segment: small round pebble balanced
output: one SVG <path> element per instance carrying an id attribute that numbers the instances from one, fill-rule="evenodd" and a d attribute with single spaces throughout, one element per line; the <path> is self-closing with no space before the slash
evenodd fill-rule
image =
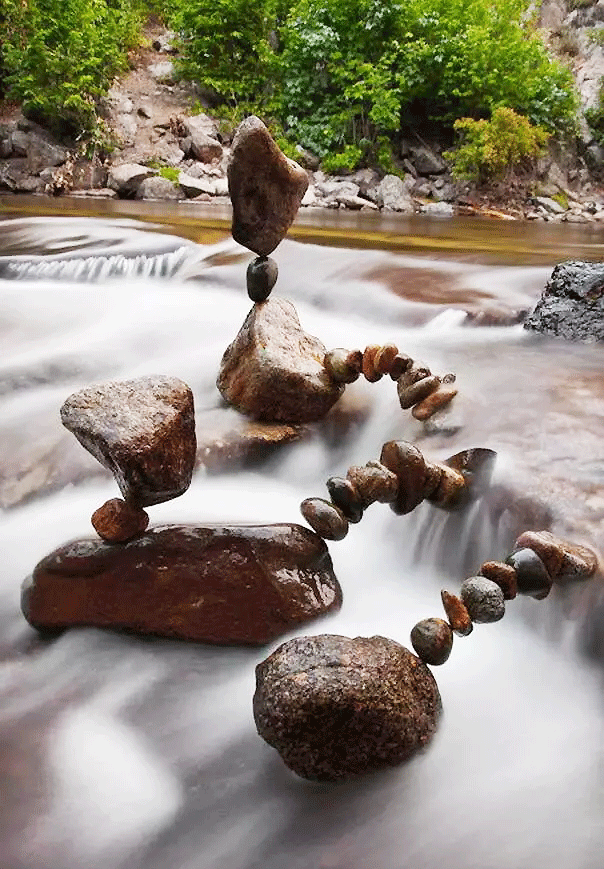
<path id="1" fill-rule="evenodd" d="M 266 301 L 276 283 L 278 275 L 278 268 L 276 263 L 271 257 L 265 256 L 260 256 L 251 261 L 247 269 L 246 278 L 248 296 L 253 302 L 258 303 Z"/>

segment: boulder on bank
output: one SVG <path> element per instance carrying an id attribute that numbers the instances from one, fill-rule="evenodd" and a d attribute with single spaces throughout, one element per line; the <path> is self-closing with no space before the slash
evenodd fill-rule
<path id="1" fill-rule="evenodd" d="M 138 633 L 213 643 L 261 645 L 341 605 L 341 592 L 325 542 L 312 531 L 297 525 L 282 524 L 261 526 L 158 526 L 125 544 L 109 544 L 97 539 L 80 540 L 61 547 L 43 559 L 22 587 L 22 610 L 30 625 L 42 630 L 54 630 L 77 626 L 124 629 Z"/>
<path id="2" fill-rule="evenodd" d="M 322 418 L 342 394 L 344 386 L 331 380 L 323 363 L 326 349 L 320 340 L 302 331 L 294 305 L 286 300 L 269 298 L 265 303 L 254 305 L 235 339 L 224 352 L 217 381 L 217 387 L 226 401 L 242 412 L 258 420 L 297 423 L 311 422 Z"/>
<path id="3" fill-rule="evenodd" d="M 567 261 L 556 266 L 534 311 L 526 319 L 523 325 L 526 329 L 571 340 L 594 341 L 604 341 L 604 264 L 578 261 Z"/>
<path id="4" fill-rule="evenodd" d="M 259 734 L 278 751 L 287 766 L 303 778 L 319 780 L 338 780 L 400 764 L 425 746 L 435 732 L 441 709 L 439 690 L 430 670 L 410 651 L 392 640 L 380 636 L 349 638 L 333 634 L 296 638 L 282 645 L 256 668 L 256 690 L 253 702 L 254 718 Z"/>

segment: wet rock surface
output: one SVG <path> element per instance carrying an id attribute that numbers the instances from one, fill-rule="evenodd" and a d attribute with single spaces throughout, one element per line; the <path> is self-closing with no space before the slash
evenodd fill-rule
<path id="1" fill-rule="evenodd" d="M 121 499 L 117 498 L 109 500 L 94 512 L 91 518 L 92 525 L 102 539 L 109 542 L 125 542 L 137 536 L 145 531 L 149 522 L 149 516 L 144 510 L 134 507 Z"/>
<path id="2" fill-rule="evenodd" d="M 326 545 L 314 532 L 297 525 L 282 524 L 261 526 L 159 526 L 123 545 L 111 545 L 98 540 L 77 540 L 58 549 L 41 560 L 22 588 L 22 611 L 30 624 L 39 629 L 59 629 L 81 625 L 129 630 L 137 633 L 223 644 L 263 644 L 341 605 L 341 592 Z"/>
<path id="3" fill-rule="evenodd" d="M 412 756 L 428 743 L 436 728 L 441 709 L 440 697 L 436 683 L 428 668 L 407 649 L 392 640 L 379 636 L 353 639 L 334 635 L 295 638 L 282 645 L 256 668 L 256 690 L 253 703 L 254 717 L 259 734 L 278 751 L 287 766 L 302 777 L 318 780 L 338 780 L 399 764 Z"/>
<path id="4" fill-rule="evenodd" d="M 261 256 L 267 256 L 273 251 L 284 237 L 294 219 L 308 185 L 308 175 L 298 164 L 284 156 L 260 119 L 251 115 L 241 123 L 233 140 L 231 160 L 228 169 L 229 192 L 233 206 L 232 236 L 236 241 Z"/>
<path id="5" fill-rule="evenodd" d="M 259 420 L 295 423 L 311 422 L 322 418 L 342 394 L 344 387 L 331 379 L 323 365 L 325 347 L 320 341 L 302 330 L 295 308 L 290 302 L 280 299 L 271 299 L 253 307 L 235 339 L 224 352 L 216 385 L 225 400 L 240 411 Z"/>
<path id="6" fill-rule="evenodd" d="M 567 261 L 556 266 L 535 309 L 525 320 L 524 327 L 529 330 L 564 338 L 568 340 L 599 341 L 604 340 L 604 264 L 575 261 Z"/>
<path id="7" fill-rule="evenodd" d="M 192 392 L 186 384 L 176 378 L 157 376 L 125 381 L 117 381 L 88 388 L 75 393 L 66 400 L 61 409 L 61 421 L 100 463 L 112 471 L 125 499 L 140 506 L 147 506 L 169 500 L 182 494 L 190 484 L 196 453 L 195 424 Z"/>
<path id="8" fill-rule="evenodd" d="M 439 618 L 430 618 L 419 621 L 413 628 L 411 632 L 411 642 L 416 653 L 426 664 L 435 665 L 443 665 L 448 659 L 453 645 L 453 635 L 450 625 L 445 621 Z"/>

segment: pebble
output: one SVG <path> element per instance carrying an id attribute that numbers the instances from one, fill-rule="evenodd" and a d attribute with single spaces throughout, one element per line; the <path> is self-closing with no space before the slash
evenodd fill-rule
<path id="1" fill-rule="evenodd" d="M 517 583 L 516 572 L 511 565 L 495 561 L 487 561 L 481 567 L 479 573 L 486 578 L 496 583 L 501 589 L 506 600 L 510 600 L 515 598 L 517 594 Z"/>
<path id="2" fill-rule="evenodd" d="M 257 116 L 248 116 L 239 126 L 232 143 L 231 159 L 227 170 L 229 190 L 233 208 L 232 233 L 234 240 L 261 256 L 268 256 L 285 236 L 294 219 L 308 185 L 308 177 L 305 171 L 281 152 L 263 123 Z"/>
<path id="3" fill-rule="evenodd" d="M 559 574 L 556 580 L 564 582 L 584 580 L 594 575 L 598 568 L 598 557 L 594 551 L 587 547 L 576 544 L 564 543 L 564 554 L 562 566 Z"/>
<path id="4" fill-rule="evenodd" d="M 447 389 L 437 388 L 437 389 L 413 407 L 412 413 L 413 417 L 419 421 L 424 421 L 428 419 L 438 411 L 447 406 L 457 394 L 457 389 Z"/>
<path id="5" fill-rule="evenodd" d="M 130 504 L 119 498 L 115 498 L 107 501 L 92 514 L 91 521 L 94 528 L 103 540 L 114 543 L 122 543 L 131 540 L 145 531 L 149 522 L 149 516 L 145 511 Z"/>
<path id="6" fill-rule="evenodd" d="M 449 385 L 455 383 L 456 379 L 456 374 L 451 372 L 446 374 L 441 378 L 441 383 L 447 385 Z"/>
<path id="7" fill-rule="evenodd" d="M 363 353 L 362 372 L 366 380 L 371 383 L 379 381 L 384 376 L 380 372 L 376 370 L 375 363 L 375 358 L 380 349 L 380 345 L 368 345 Z"/>
<path id="8" fill-rule="evenodd" d="M 398 353 L 398 349 L 396 345 L 392 343 L 384 344 L 375 355 L 374 364 L 376 371 L 382 374 L 389 374 L 394 360 Z"/>
<path id="9" fill-rule="evenodd" d="M 326 486 L 332 501 L 340 510 L 349 522 L 355 524 L 359 522 L 363 516 L 363 506 L 359 494 L 349 479 L 337 477 L 332 477 L 327 480 Z"/>
<path id="10" fill-rule="evenodd" d="M 465 480 L 462 474 L 446 465 L 438 463 L 437 465 L 440 470 L 441 474 L 440 480 L 438 486 L 432 495 L 426 497 L 427 499 L 436 506 L 446 509 L 456 509 L 464 504 L 466 492 L 466 485 Z"/>
<path id="11" fill-rule="evenodd" d="M 429 376 L 415 382 L 408 386 L 400 387 L 404 380 L 404 376 L 399 379 L 397 387 L 399 402 L 402 409 L 408 409 L 421 402 L 429 396 L 439 388 L 440 384 L 439 378 L 435 376 Z"/>
<path id="12" fill-rule="evenodd" d="M 481 576 L 467 578 L 462 584 L 460 595 L 473 622 L 480 623 L 489 623 L 499 621 L 505 615 L 505 605 L 503 592 L 499 586 L 494 582 Z"/>
<path id="13" fill-rule="evenodd" d="M 379 462 L 395 474 L 398 480 L 398 493 L 395 501 L 391 502 L 391 509 L 400 516 L 412 511 L 423 499 L 423 494 L 426 475 L 426 465 L 422 454 L 414 445 L 404 441 L 389 441 L 383 445 Z"/>
<path id="14" fill-rule="evenodd" d="M 556 578 L 561 570 L 564 557 L 564 543 L 549 532 L 545 531 L 538 532 L 534 531 L 528 531 L 523 533 L 516 539 L 514 548 L 516 551 L 525 548 L 531 549 L 538 555 L 552 579 Z"/>
<path id="15" fill-rule="evenodd" d="M 332 503 L 320 498 L 310 498 L 303 500 L 300 506 L 301 513 L 316 533 L 324 539 L 337 541 L 343 539 L 348 533 L 349 524 L 342 512 Z"/>
<path id="16" fill-rule="evenodd" d="M 442 469 L 440 465 L 425 461 L 425 478 L 423 492 L 423 499 L 429 499 L 434 495 L 440 483 L 442 475 Z"/>
<path id="17" fill-rule="evenodd" d="M 253 302 L 258 303 L 264 302 L 269 296 L 276 283 L 278 275 L 278 268 L 276 263 L 272 258 L 263 256 L 255 258 L 248 266 L 246 276 L 247 288 L 248 296 Z"/>
<path id="18" fill-rule="evenodd" d="M 552 586 L 552 579 L 547 571 L 543 562 L 534 550 L 525 547 L 513 553 L 506 559 L 506 563 L 513 567 L 516 573 L 518 594 L 534 597 L 538 601 L 548 596 Z"/>
<path id="19" fill-rule="evenodd" d="M 398 480 L 395 474 L 379 462 L 371 462 L 361 467 L 351 466 L 347 473 L 347 478 L 359 494 L 364 509 L 374 502 L 389 503 L 396 499 L 398 492 Z"/>
<path id="20" fill-rule="evenodd" d="M 398 380 L 399 389 L 404 389 L 425 378 L 433 376 L 429 368 L 416 362 L 409 366 Z"/>
<path id="21" fill-rule="evenodd" d="M 335 382 L 340 383 L 349 384 L 357 380 L 360 374 L 362 359 L 362 354 L 358 351 L 360 358 L 358 366 L 356 357 L 351 358 L 351 353 L 347 350 L 343 348 L 336 348 L 326 353 L 324 359 L 324 365 L 329 375 Z"/>
<path id="22" fill-rule="evenodd" d="M 449 657 L 452 649 L 453 635 L 451 628 L 447 622 L 439 618 L 429 618 L 420 621 L 414 626 L 411 632 L 411 642 L 417 654 L 424 663 L 432 665 L 440 665 L 445 663 Z"/>
<path id="23" fill-rule="evenodd" d="M 413 364 L 412 358 L 407 355 L 399 352 L 393 359 L 390 370 L 390 376 L 392 380 L 397 381 Z"/>
<path id="24" fill-rule="evenodd" d="M 467 636 L 473 631 L 473 624 L 469 613 L 463 601 L 458 597 L 449 593 L 445 590 L 441 590 L 441 599 L 452 630 L 459 636 Z"/>

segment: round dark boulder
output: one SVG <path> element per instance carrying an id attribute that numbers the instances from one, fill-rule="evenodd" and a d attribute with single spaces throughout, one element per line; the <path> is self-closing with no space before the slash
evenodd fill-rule
<path id="1" fill-rule="evenodd" d="M 425 746 L 435 731 L 441 709 L 441 700 L 436 683 L 429 669 L 407 649 L 394 641 L 380 636 L 349 638 L 334 634 L 294 638 L 282 645 L 255 668 L 257 685 L 253 703 L 254 718 L 259 735 L 279 752 L 286 766 L 302 777 L 315 780 L 339 780 L 400 764 Z"/>

